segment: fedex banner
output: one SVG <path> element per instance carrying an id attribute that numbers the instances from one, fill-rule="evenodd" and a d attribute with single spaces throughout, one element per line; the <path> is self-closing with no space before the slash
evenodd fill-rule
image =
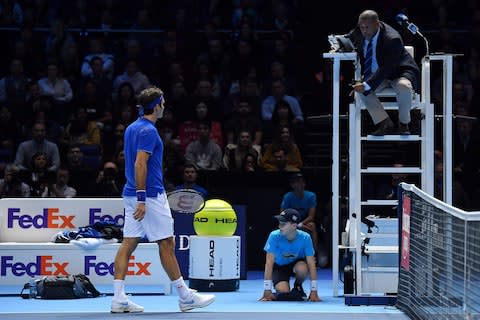
<path id="1" fill-rule="evenodd" d="M 124 218 L 123 200 L 119 198 L 109 199 L 98 199 L 0 199 L 0 242 L 7 242 L 11 241 L 20 242 L 40 242 L 51 241 L 51 237 L 60 231 L 67 229 L 75 230 L 81 227 L 91 225 L 98 221 L 108 220 L 112 220 L 123 226 Z"/>
<path id="2" fill-rule="evenodd" d="M 120 244 L 105 244 L 94 250 L 82 250 L 71 244 L 39 243 L 1 243 L 0 248 L 0 284 L 7 285 L 28 283 L 29 278 L 52 275 L 85 274 L 96 284 L 111 284 L 114 272 L 114 259 Z M 170 294 L 170 281 L 161 265 L 157 255 L 152 253 L 157 252 L 157 245 L 153 243 L 146 243 L 138 246 L 136 250 L 129 260 L 126 283 L 134 284 L 153 285 L 161 284 L 165 293 Z"/>
<path id="3" fill-rule="evenodd" d="M 0 200 L 0 242 L 41 243 L 50 242 L 53 236 L 63 230 L 75 230 L 82 227 L 91 225 L 98 221 L 112 220 L 123 226 L 124 218 L 123 202 L 121 198 L 81 198 L 59 199 L 52 198 L 24 199 L 5 198 Z M 185 214 L 174 214 L 176 242 L 176 253 L 183 276 L 188 279 L 189 261 L 189 235 L 196 235 L 193 226 L 193 215 Z M 233 207 L 237 215 L 237 229 L 235 234 L 241 237 L 241 277 L 246 279 L 246 263 L 245 259 L 246 237 L 246 206 L 234 205 Z M 149 254 L 158 257 L 156 249 Z M 4 253 L 2 249 L 2 258 Z"/>

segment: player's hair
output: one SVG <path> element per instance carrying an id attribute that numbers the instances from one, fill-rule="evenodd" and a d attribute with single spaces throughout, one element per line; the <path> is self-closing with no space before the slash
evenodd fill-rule
<path id="1" fill-rule="evenodd" d="M 153 109 L 146 108 L 152 101 L 159 97 L 163 96 L 163 92 L 160 88 L 153 86 L 152 86 L 141 91 L 138 97 L 138 101 L 141 106 L 143 106 L 145 116 L 146 115 L 151 114 L 153 113 Z"/>

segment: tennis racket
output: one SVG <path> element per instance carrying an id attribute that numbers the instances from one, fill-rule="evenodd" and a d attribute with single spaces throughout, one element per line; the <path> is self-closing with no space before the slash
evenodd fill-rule
<path id="1" fill-rule="evenodd" d="M 196 213 L 200 211 L 204 208 L 205 204 L 205 200 L 202 195 L 202 194 L 193 189 L 179 189 L 167 193 L 167 199 L 171 210 L 179 213 L 192 214 Z"/>

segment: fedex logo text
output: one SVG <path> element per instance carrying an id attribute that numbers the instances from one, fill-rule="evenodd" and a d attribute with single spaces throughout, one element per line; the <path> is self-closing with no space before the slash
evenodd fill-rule
<path id="1" fill-rule="evenodd" d="M 33 215 L 29 214 L 20 214 L 20 208 L 8 208 L 7 219 L 7 228 L 14 228 L 14 222 L 17 221 L 19 227 L 25 229 L 34 228 L 38 229 L 49 228 L 75 228 L 73 221 L 75 217 L 74 215 L 62 215 L 58 214 L 59 210 L 58 208 L 44 208 L 42 214 Z"/>
<path id="2" fill-rule="evenodd" d="M 13 262 L 13 256 L 1 256 L 0 276 L 6 276 L 9 270 L 13 276 L 22 276 L 27 275 L 31 277 L 38 275 L 68 275 L 67 268 L 69 264 L 68 262 L 57 262 L 53 261 L 52 256 L 37 256 L 34 262 L 25 263 L 21 262 Z"/>
<path id="3" fill-rule="evenodd" d="M 92 225 L 96 222 L 100 222 L 109 220 L 115 222 L 115 224 L 119 225 L 123 225 L 124 221 L 124 215 L 123 213 L 118 215 L 111 215 L 102 213 L 102 209 L 100 208 L 90 208 L 89 211 L 89 224 Z"/>
<path id="4" fill-rule="evenodd" d="M 88 276 L 92 273 L 94 273 L 100 276 L 114 276 L 114 263 L 100 262 L 96 262 L 97 256 L 85 256 L 84 270 L 84 274 Z M 136 256 L 130 256 L 130 260 L 128 264 L 127 275 L 132 276 L 139 276 L 144 275 L 148 276 L 151 275 L 149 268 L 152 262 L 138 262 L 134 261 Z"/>

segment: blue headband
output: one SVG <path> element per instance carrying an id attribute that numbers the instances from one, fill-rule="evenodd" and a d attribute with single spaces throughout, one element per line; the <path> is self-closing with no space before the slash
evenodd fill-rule
<path id="1" fill-rule="evenodd" d="M 163 99 L 163 96 L 160 96 L 158 97 L 148 104 L 145 108 L 146 109 L 153 109 L 157 104 L 160 105 Z"/>
<path id="2" fill-rule="evenodd" d="M 139 115 L 142 116 L 144 115 L 144 108 L 147 109 L 153 109 L 157 104 L 160 105 L 163 100 L 163 96 L 159 96 L 152 101 L 145 107 L 141 105 L 139 107 Z"/>

